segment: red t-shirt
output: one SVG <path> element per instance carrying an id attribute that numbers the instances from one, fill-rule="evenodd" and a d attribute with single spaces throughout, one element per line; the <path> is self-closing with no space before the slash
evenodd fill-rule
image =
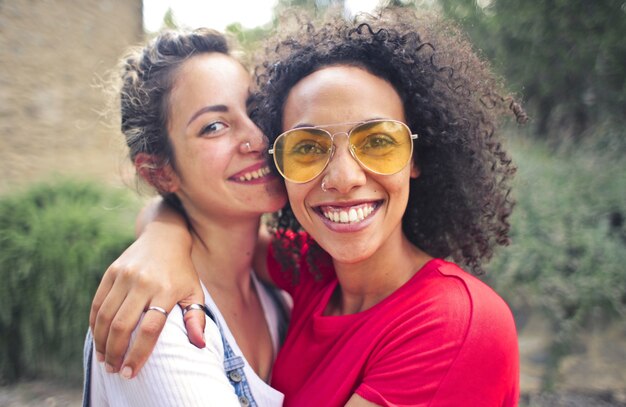
<path id="1" fill-rule="evenodd" d="M 268 262 L 270 273 L 277 284 L 293 296 L 294 305 L 287 337 L 273 368 L 272 386 L 285 394 L 285 406 L 343 406 L 354 393 L 374 403 L 384 406 L 516 406 L 519 394 L 519 362 L 517 336 L 513 317 L 507 305 L 492 289 L 454 264 L 440 259 L 431 260 L 406 283 L 392 294 L 368 310 L 355 314 L 339 316 L 322 316 L 323 312 L 338 283 L 332 267 L 321 268 L 322 278 L 314 278 L 302 255 L 299 282 L 294 287 L 290 273 L 282 272 L 271 250 Z"/>

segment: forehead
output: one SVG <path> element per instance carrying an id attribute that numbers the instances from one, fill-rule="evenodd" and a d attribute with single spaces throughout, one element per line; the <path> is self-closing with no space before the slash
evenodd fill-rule
<path id="1" fill-rule="evenodd" d="M 184 62 L 176 74 L 168 101 L 169 108 L 168 119 L 168 127 L 171 131 L 178 128 L 184 128 L 190 119 L 198 110 L 208 106 L 218 105 L 225 106 L 230 112 L 246 112 L 246 101 L 249 95 L 250 75 L 236 59 L 221 53 L 204 53 L 192 57 Z"/>
<path id="2" fill-rule="evenodd" d="M 190 92 L 194 93 L 203 92 L 207 92 L 216 96 L 221 93 L 237 91 L 243 91 L 247 92 L 250 84 L 250 76 L 240 63 L 229 55 L 213 52 L 211 53 L 205 53 L 193 56 L 183 63 L 175 76 L 172 88 L 172 98 L 177 97 L 187 98 L 186 92 Z"/>
<path id="3" fill-rule="evenodd" d="M 358 67 L 344 65 L 327 67 L 314 72 L 300 80 L 288 93 L 283 114 L 283 128 L 285 129 L 304 124 L 314 125 L 336 123 L 355 122 L 377 118 L 389 118 L 404 121 L 404 109 L 400 97 L 391 84 L 385 80 L 370 73 L 363 69 Z"/>

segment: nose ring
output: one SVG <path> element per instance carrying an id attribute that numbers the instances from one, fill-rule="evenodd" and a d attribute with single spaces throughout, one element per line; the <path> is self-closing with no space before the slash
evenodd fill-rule
<path id="1" fill-rule="evenodd" d="M 249 153 L 251 150 L 251 145 L 249 141 L 245 141 L 247 142 L 242 143 L 242 145 L 241 145 L 244 152 Z"/>
<path id="2" fill-rule="evenodd" d="M 323 192 L 327 192 L 326 182 L 326 178 L 325 176 L 321 183 L 321 188 Z"/>

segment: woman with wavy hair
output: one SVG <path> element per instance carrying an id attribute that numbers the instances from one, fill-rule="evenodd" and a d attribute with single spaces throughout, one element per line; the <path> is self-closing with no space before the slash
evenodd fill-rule
<path id="1" fill-rule="evenodd" d="M 272 227 L 275 239 L 268 250 L 258 249 L 258 268 L 294 299 L 288 335 L 273 368 L 271 385 L 285 394 L 285 406 L 364 406 L 375 405 L 516 406 L 519 394 L 519 364 L 515 325 L 509 308 L 493 290 L 449 259 L 480 275 L 495 246 L 508 243 L 509 217 L 513 206 L 509 184 L 515 169 L 497 137 L 498 118 L 510 109 L 522 121 L 524 112 L 507 98 L 495 78 L 454 27 L 433 18 L 421 19 L 406 9 L 387 10 L 377 17 L 361 16 L 350 22 L 339 18 L 318 27 L 309 23 L 274 40 L 256 74 L 259 91 L 251 105 L 251 115 L 269 137 L 274 165 L 285 181 L 289 203 L 276 213 Z M 141 251 L 152 252 L 163 246 L 160 234 L 154 232 Z M 187 272 L 177 273 L 175 287 L 194 286 Z M 145 346 L 123 364 L 135 366 L 150 350 Z M 126 283 L 107 294 L 116 298 L 129 289 Z M 94 303 L 97 311 L 107 289 L 101 290 Z M 112 314 L 123 302 L 108 305 Z M 143 289 L 142 299 L 155 295 Z M 178 257 L 184 257 L 184 247 L 177 248 Z M 111 274 L 125 268 L 123 261 Z"/>
<path id="2" fill-rule="evenodd" d="M 204 405 L 237 406 L 241 403 L 262 406 L 280 406 L 284 396 L 267 384 L 280 341 L 280 326 L 287 323 L 276 290 L 261 283 L 252 271 L 252 254 L 256 245 L 261 214 L 279 209 L 287 201 L 280 178 L 271 174 L 265 156 L 268 141 L 248 116 L 246 106 L 250 93 L 251 80 L 248 71 L 230 55 L 226 38 L 214 30 L 200 29 L 193 31 L 169 31 L 161 34 L 122 60 L 119 86 L 121 129 L 129 149 L 129 155 L 139 176 L 158 191 L 188 225 L 182 234 L 169 234 L 167 238 L 181 239 L 189 245 L 187 253 L 194 278 L 205 298 L 202 304 L 165 310 L 158 298 L 146 304 L 141 326 L 135 333 L 162 331 L 154 352 L 139 376 L 130 381 L 131 372 L 123 368 L 121 375 L 111 374 L 116 368 L 105 361 L 89 337 L 86 343 L 86 376 L 84 404 L 95 406 L 181 406 Z M 203 319 L 210 318 L 205 330 L 195 333 L 204 344 L 200 349 L 189 344 L 183 321 L 194 314 Z M 121 310 L 124 317 L 132 319 L 133 329 L 142 311 L 134 312 L 128 307 Z M 97 327 L 92 331 L 96 341 L 102 337 L 102 330 Z M 138 299 L 130 294 L 124 299 L 132 305 Z M 119 320 L 110 327 L 114 333 L 122 326 Z"/>

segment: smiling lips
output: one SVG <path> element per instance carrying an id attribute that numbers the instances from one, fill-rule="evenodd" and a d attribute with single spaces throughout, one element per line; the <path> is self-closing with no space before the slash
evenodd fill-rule
<path id="1" fill-rule="evenodd" d="M 243 182 L 260 179 L 268 175 L 271 171 L 268 165 L 255 170 L 238 175 L 240 176 L 233 177 L 238 181 Z"/>
<path id="2" fill-rule="evenodd" d="M 377 204 L 375 203 L 367 203 L 348 207 L 321 206 L 317 209 L 323 214 L 323 216 L 332 222 L 345 224 L 352 223 L 357 223 L 362 221 L 368 217 L 376 208 Z"/>

